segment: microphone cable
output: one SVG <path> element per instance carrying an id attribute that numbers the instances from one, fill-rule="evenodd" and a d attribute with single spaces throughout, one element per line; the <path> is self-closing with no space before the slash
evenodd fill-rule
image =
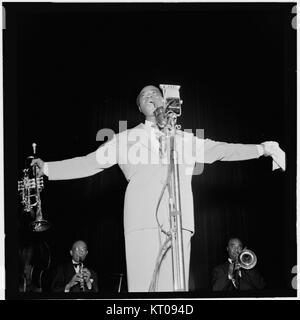
<path id="1" fill-rule="evenodd" d="M 164 230 L 162 225 L 160 223 L 158 217 L 158 212 L 161 202 L 163 196 L 167 186 L 169 183 L 171 176 L 171 170 L 170 165 L 169 163 L 168 170 L 168 174 L 160 194 L 160 196 L 157 204 L 155 217 L 158 225 L 159 229 L 160 232 L 165 234 L 167 237 L 162 246 L 161 243 L 161 239 L 159 236 L 160 242 L 160 247 L 158 255 L 156 261 L 151 281 L 149 288 L 149 292 L 155 292 L 157 285 L 157 281 L 159 273 L 159 270 L 163 259 L 166 253 L 169 249 L 171 246 L 171 233 Z"/>

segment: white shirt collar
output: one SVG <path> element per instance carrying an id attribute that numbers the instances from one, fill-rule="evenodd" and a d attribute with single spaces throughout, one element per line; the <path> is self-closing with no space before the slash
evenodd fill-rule
<path id="1" fill-rule="evenodd" d="M 146 120 L 145 119 L 145 123 L 144 123 L 146 127 L 149 127 L 156 128 L 156 124 L 150 121 Z"/>
<path id="2" fill-rule="evenodd" d="M 79 262 L 77 262 L 72 259 L 72 263 L 74 268 L 76 269 L 79 268 L 81 263 Z M 82 265 L 83 267 L 83 262 Z"/>

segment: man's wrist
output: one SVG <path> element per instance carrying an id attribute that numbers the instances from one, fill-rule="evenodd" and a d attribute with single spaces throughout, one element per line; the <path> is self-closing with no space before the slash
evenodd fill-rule
<path id="1" fill-rule="evenodd" d="M 257 145 L 256 146 L 258 151 L 259 157 L 265 154 L 265 150 L 263 144 L 259 144 Z"/>
<path id="2" fill-rule="evenodd" d="M 49 169 L 48 164 L 49 163 L 45 162 L 44 161 L 43 172 L 46 176 L 49 176 Z"/>

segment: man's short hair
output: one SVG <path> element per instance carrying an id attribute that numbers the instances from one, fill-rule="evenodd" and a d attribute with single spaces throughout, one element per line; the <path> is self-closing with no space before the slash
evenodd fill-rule
<path id="1" fill-rule="evenodd" d="M 71 247 L 71 251 L 73 249 L 74 245 L 78 243 L 78 242 L 82 242 L 85 243 L 85 244 L 88 248 L 87 241 L 80 239 L 77 240 L 73 241 Z"/>
<path id="2" fill-rule="evenodd" d="M 140 109 L 140 93 L 139 93 L 136 99 L 136 103 L 139 109 Z"/>

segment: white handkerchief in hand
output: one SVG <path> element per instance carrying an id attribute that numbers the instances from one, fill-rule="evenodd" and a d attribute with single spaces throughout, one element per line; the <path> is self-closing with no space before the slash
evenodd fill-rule
<path id="1" fill-rule="evenodd" d="M 272 156 L 273 160 L 272 165 L 272 169 L 273 171 L 280 168 L 284 171 L 286 170 L 286 165 L 285 152 L 277 145 L 274 149 L 271 156 Z"/>

